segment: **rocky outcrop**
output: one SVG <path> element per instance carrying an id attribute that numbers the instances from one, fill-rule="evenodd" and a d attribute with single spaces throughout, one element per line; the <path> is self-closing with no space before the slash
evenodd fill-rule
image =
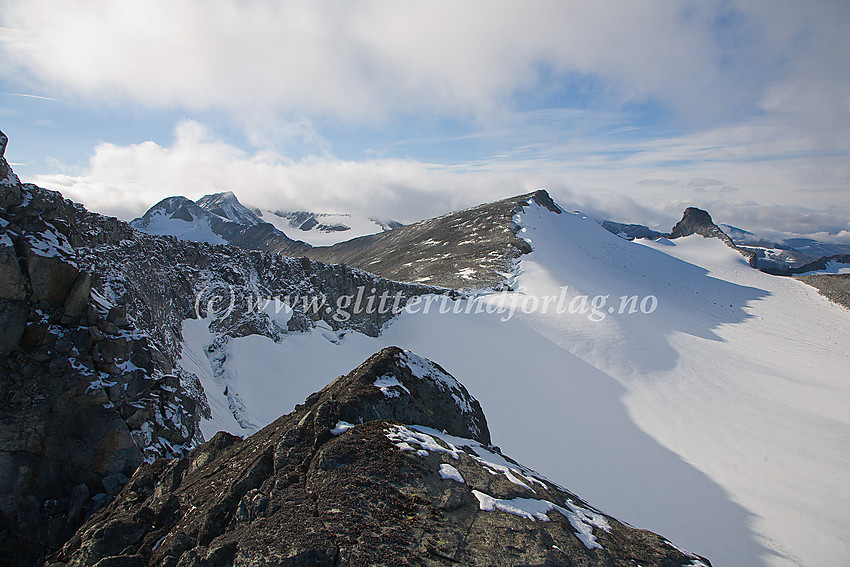
<path id="1" fill-rule="evenodd" d="M 107 566 L 256 566 L 441 565 L 450 564 L 501 566 L 516 565 L 707 566 L 709 561 L 684 553 L 658 535 L 624 525 L 509 458 L 489 444 L 484 417 L 474 399 L 436 364 L 392 347 L 379 352 L 354 371 L 309 397 L 306 403 L 246 440 L 222 433 L 181 459 L 142 465 L 115 501 L 92 517 L 47 564 L 57 567 Z M 423 419 L 437 428 L 408 422 Z"/>
<path id="2" fill-rule="evenodd" d="M 698 234 L 706 238 L 716 238 L 722 241 L 728 246 L 741 254 L 747 261 L 751 267 L 757 267 L 757 256 L 751 251 L 745 249 L 739 248 L 727 234 L 719 227 L 714 223 L 710 215 L 707 211 L 694 207 L 687 207 L 684 212 L 682 218 L 673 228 L 670 234 L 666 236 L 672 239 Z"/>
<path id="3" fill-rule="evenodd" d="M 19 183 L 0 153 L 0 170 L 11 183 L 0 184 L 0 333 L 0 565 L 33 565 L 44 553 L 62 544 L 89 514 L 118 492 L 143 458 L 120 411 L 99 384 L 112 382 L 121 372 L 110 373 L 98 365 L 96 353 L 106 341 L 123 342 L 125 337 L 101 329 L 102 320 L 90 304 L 90 280 L 69 240 L 70 224 L 44 210 L 44 215 L 31 213 L 32 193 Z M 6 139 L 0 133 L 0 144 L 5 148 Z M 153 375 L 153 368 L 142 366 Z"/>
<path id="4" fill-rule="evenodd" d="M 8 142 L 8 138 L 4 133 L 0 132 L 0 188 L 4 189 L 3 195 L 0 199 L 0 208 L 4 209 L 11 205 L 20 203 L 20 181 L 14 173 L 5 158 L 5 153 Z"/>

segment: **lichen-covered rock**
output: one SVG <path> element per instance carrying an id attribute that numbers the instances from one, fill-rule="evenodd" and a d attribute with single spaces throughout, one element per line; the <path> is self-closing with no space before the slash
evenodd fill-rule
<path id="1" fill-rule="evenodd" d="M 124 559 L 141 565 L 210 567 L 288 565 L 294 566 L 429 565 L 512 566 L 516 565 L 709 566 L 708 561 L 681 551 L 660 536 L 625 525 L 589 506 L 576 496 L 509 458 L 488 443 L 489 433 L 477 403 L 456 380 L 429 361 L 394 347 L 377 353 L 352 372 L 309 397 L 307 403 L 245 440 L 221 433 L 182 459 L 142 465 L 115 501 L 92 517 L 47 564 L 57 567 L 90 567 Z M 415 424 L 398 423 L 399 418 L 447 420 L 456 432 L 473 433 L 475 440 Z"/>

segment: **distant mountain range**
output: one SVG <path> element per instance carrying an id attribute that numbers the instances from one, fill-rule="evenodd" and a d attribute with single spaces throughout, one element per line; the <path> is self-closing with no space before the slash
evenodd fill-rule
<path id="1" fill-rule="evenodd" d="M 468 246 L 476 246 L 475 241 L 493 249 L 473 251 L 471 255 L 478 258 L 487 253 L 500 259 L 482 274 L 472 265 L 459 265 L 452 275 L 448 269 L 431 265 L 425 270 L 421 259 L 430 255 L 429 247 L 438 246 L 451 226 L 471 228 L 458 220 L 464 212 L 450 214 L 428 224 L 414 223 L 412 228 L 390 236 L 383 233 L 405 226 L 396 221 L 362 217 L 358 215 L 251 209 L 242 205 L 232 191 L 204 196 L 196 202 L 180 196 L 165 198 L 129 224 L 137 229 L 153 235 L 172 235 L 182 239 L 217 244 L 229 244 L 243 248 L 268 251 L 354 266 L 395 279 L 427 282 L 450 287 L 470 287 L 495 283 L 494 274 L 506 271 L 515 252 L 503 253 L 495 249 L 504 244 L 492 234 L 482 235 L 477 231 L 467 231 L 476 238 L 465 240 Z M 850 245 L 832 244 L 804 238 L 787 239 L 781 242 L 772 242 L 738 227 L 722 224 L 716 228 L 752 261 L 753 267 L 777 275 L 791 275 L 815 272 L 840 271 L 843 264 L 850 264 Z M 642 225 L 605 220 L 600 223 L 606 230 L 628 240 L 639 238 L 654 239 L 671 236 Z M 491 204 L 469 209 L 470 218 L 487 218 L 482 215 Z M 383 248 L 399 251 L 403 241 L 413 246 L 401 255 L 382 252 Z M 515 242 L 509 248 L 520 251 L 524 245 Z M 420 261 L 412 253 L 414 248 L 421 251 Z M 404 256 L 407 262 L 395 262 Z M 499 229 L 506 233 L 506 225 Z"/>
<path id="2" fill-rule="evenodd" d="M 350 214 L 313 213 L 301 211 L 287 212 L 278 210 L 272 211 L 245 207 L 231 191 L 203 196 L 196 203 L 182 196 L 169 197 L 154 205 L 141 217 L 130 222 L 131 226 L 148 234 L 176 236 L 181 239 L 216 244 L 229 244 L 248 249 L 274 250 L 293 255 L 315 246 L 325 246 L 353 238 L 398 227 L 402 224 L 392 220 L 369 219 Z"/>

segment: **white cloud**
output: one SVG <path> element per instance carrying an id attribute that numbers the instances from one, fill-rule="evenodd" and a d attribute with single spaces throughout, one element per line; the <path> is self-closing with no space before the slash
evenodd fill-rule
<path id="1" fill-rule="evenodd" d="M 648 177 L 659 173 L 643 158 L 636 164 L 626 158 L 616 167 L 598 168 L 594 159 L 532 160 L 533 166 L 525 161 L 497 159 L 491 162 L 455 165 L 429 164 L 411 159 L 381 159 L 349 161 L 326 157 L 311 157 L 296 161 L 274 151 L 247 152 L 217 139 L 205 126 L 187 120 L 177 126 L 173 143 L 167 147 L 151 142 L 127 146 L 102 144 L 96 148 L 87 170 L 80 175 L 54 174 L 35 177 L 34 182 L 56 190 L 96 211 L 131 219 L 162 198 L 179 194 L 194 199 L 208 193 L 233 190 L 244 204 L 270 209 L 351 212 L 393 218 L 408 222 L 545 187 L 566 208 L 580 210 L 595 218 L 644 223 L 660 230 L 668 230 L 688 205 L 707 208 L 717 220 L 761 233 L 799 235 L 823 232 L 850 243 L 850 207 L 825 207 L 821 210 L 811 210 L 812 196 L 801 192 L 800 202 L 766 205 L 749 197 L 774 190 L 762 182 L 776 164 L 745 163 L 737 167 L 723 166 L 728 178 L 744 189 L 735 190 L 736 202 L 718 200 L 718 195 L 728 195 L 731 187 L 715 185 L 701 193 L 688 186 L 692 178 L 709 179 L 706 165 L 677 166 L 680 181 L 644 183 Z M 653 145 L 658 158 L 665 163 L 679 143 L 671 141 L 668 149 Z M 776 180 L 795 181 L 788 171 L 773 171 Z M 683 155 L 683 163 L 690 163 L 689 155 Z"/>
<path id="2" fill-rule="evenodd" d="M 80 175 L 52 174 L 37 176 L 33 181 L 44 186 L 62 191 L 65 196 L 84 203 L 93 210 L 129 219 L 140 214 L 158 200 L 175 194 L 195 199 L 207 193 L 231 190 L 246 204 L 274 209 L 355 212 L 398 217 L 406 220 L 419 219 L 421 214 L 438 214 L 450 210 L 460 203 L 487 201 L 493 185 L 441 167 L 433 167 L 414 160 L 391 159 L 347 161 L 324 157 L 309 157 L 297 162 L 274 151 L 261 151 L 251 154 L 216 139 L 208 129 L 194 121 L 185 121 L 176 126 L 174 143 L 167 148 L 150 141 L 128 146 L 102 144 L 96 147 L 87 171 Z M 502 197 L 523 191 L 515 187 L 505 186 Z"/>
<path id="3" fill-rule="evenodd" d="M 594 104 L 655 99 L 671 104 L 690 119 L 700 121 L 759 104 L 773 112 L 809 113 L 812 96 L 847 113 L 846 79 L 836 79 L 835 69 L 847 71 L 846 9 L 836 2 L 702 2 L 698 3 L 541 0 L 501 4 L 486 0 L 413 2 L 325 2 L 206 0 L 131 0 L 116 2 L 9 0 L 2 11 L 3 73 L 9 78 L 98 101 L 122 100 L 150 106 L 229 110 L 246 120 L 276 114 L 318 113 L 354 119 L 378 119 L 399 111 L 486 115 L 511 106 L 510 96 L 519 90 L 546 89 L 540 81 L 545 74 L 579 73 L 601 81 Z"/>

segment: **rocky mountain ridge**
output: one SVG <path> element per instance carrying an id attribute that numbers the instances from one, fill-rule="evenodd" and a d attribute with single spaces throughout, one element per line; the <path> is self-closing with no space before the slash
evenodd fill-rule
<path id="1" fill-rule="evenodd" d="M 656 534 L 632 528 L 594 509 L 579 498 L 505 456 L 491 444 L 480 404 L 452 377 L 431 361 L 393 347 L 380 351 L 350 373 L 309 397 L 304 405 L 245 440 L 222 433 L 181 459 L 142 465 L 115 501 L 92 517 L 48 564 L 55 567 L 115 566 L 203 566 L 208 567 L 278 565 L 516 565 L 707 566 L 709 561 L 683 552 Z"/>
<path id="2" fill-rule="evenodd" d="M 317 260 L 351 265 L 395 280 L 427 283 L 457 289 L 508 288 L 517 258 L 531 251 L 531 245 L 516 234 L 520 228 L 514 217 L 533 201 L 557 214 L 562 212 L 544 189 L 532 193 L 481 205 L 397 228 L 392 231 L 359 238 L 324 248 L 313 248 L 305 252 L 307 256 Z"/>

